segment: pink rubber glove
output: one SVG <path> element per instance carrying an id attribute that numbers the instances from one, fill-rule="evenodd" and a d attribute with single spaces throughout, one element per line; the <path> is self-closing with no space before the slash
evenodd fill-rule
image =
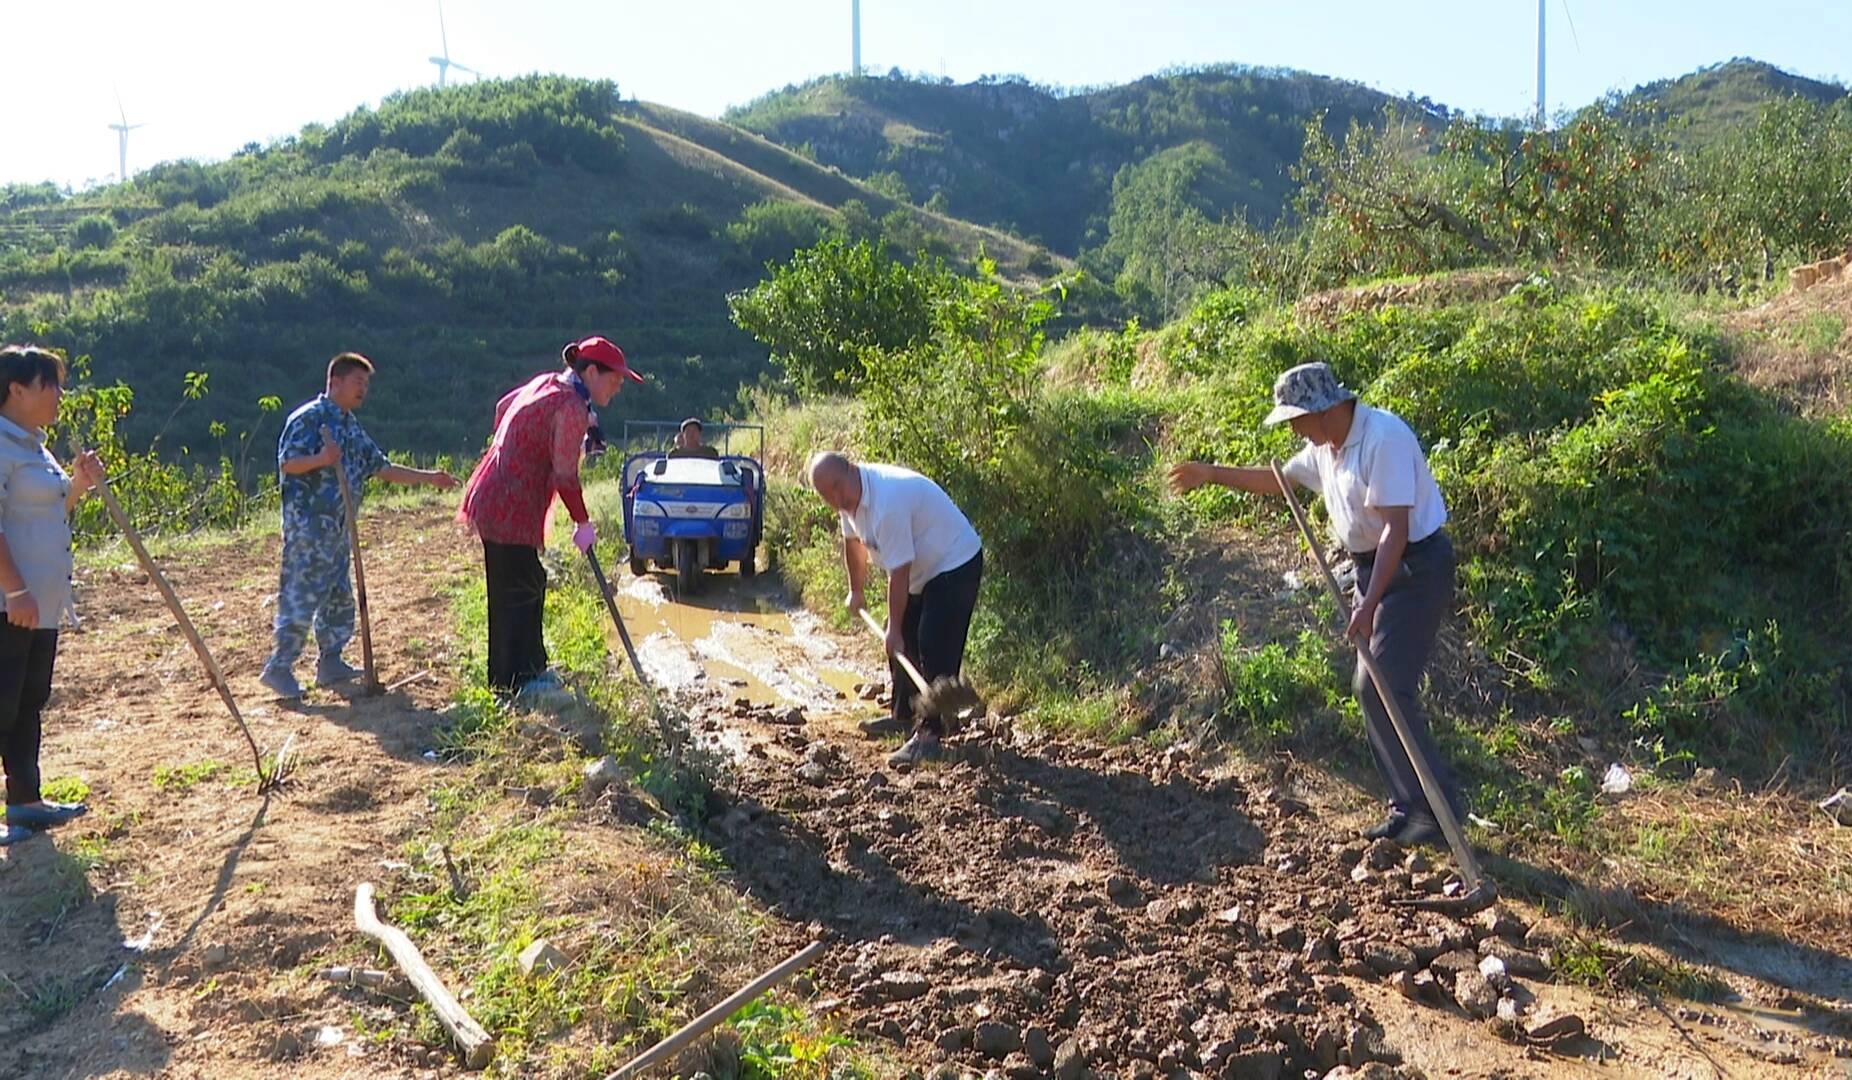
<path id="1" fill-rule="evenodd" d="M 582 553 L 590 553 L 596 542 L 596 529 L 590 520 L 576 524 L 572 537 L 574 543 Z"/>

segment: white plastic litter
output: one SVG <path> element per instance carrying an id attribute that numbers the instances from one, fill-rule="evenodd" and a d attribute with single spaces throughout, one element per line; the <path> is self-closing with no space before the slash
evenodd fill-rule
<path id="1" fill-rule="evenodd" d="M 341 1044 L 344 1040 L 344 1035 L 341 1029 L 337 1027 L 325 1025 L 319 1028 L 315 1038 L 316 1046 L 331 1047 Z"/>
<path id="2" fill-rule="evenodd" d="M 1633 785 L 1633 776 L 1625 767 L 1618 763 L 1613 763 L 1608 768 L 1601 785 L 1602 793 L 1610 795 L 1620 795 L 1628 793 Z"/>
<path id="3" fill-rule="evenodd" d="M 1852 826 L 1852 789 L 1842 787 L 1838 792 L 1817 804 L 1821 810 L 1829 815 L 1840 826 Z"/>

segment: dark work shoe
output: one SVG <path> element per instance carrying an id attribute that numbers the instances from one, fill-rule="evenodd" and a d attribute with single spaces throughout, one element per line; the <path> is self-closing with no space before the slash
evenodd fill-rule
<path id="1" fill-rule="evenodd" d="M 890 716 L 865 718 L 857 723 L 858 731 L 871 738 L 900 734 L 906 731 L 908 726 L 906 721 Z"/>
<path id="2" fill-rule="evenodd" d="M 1444 836 L 1435 819 L 1424 814 L 1409 815 L 1402 829 L 1392 837 L 1397 843 L 1406 846 L 1425 845 L 1439 847 L 1444 844 Z"/>
<path id="3" fill-rule="evenodd" d="M 329 686 L 354 680 L 362 674 L 361 670 L 350 665 L 337 653 L 322 656 L 317 660 L 316 681 L 318 685 Z"/>
<path id="4" fill-rule="evenodd" d="M 1398 807 L 1391 807 L 1382 821 L 1361 831 L 1361 836 L 1367 840 L 1376 840 L 1396 837 L 1408 823 L 1408 815 Z"/>
<path id="5" fill-rule="evenodd" d="M 70 804 L 51 802 L 43 802 L 36 804 L 7 806 L 6 821 L 9 827 L 17 826 L 32 829 L 47 829 L 62 825 L 88 812 L 88 807 L 82 803 Z"/>
<path id="6" fill-rule="evenodd" d="M 7 847 L 31 838 L 37 834 L 34 830 L 15 825 L 7 824 L 0 832 L 0 847 Z"/>
<path id="7" fill-rule="evenodd" d="M 918 731 L 898 749 L 887 757 L 888 766 L 898 769 L 904 769 L 916 766 L 924 761 L 937 760 L 942 754 L 940 738 L 929 731 Z"/>
<path id="8" fill-rule="evenodd" d="M 267 663 L 260 676 L 260 683 L 281 698 L 293 700 L 303 697 L 303 690 L 290 668 Z"/>

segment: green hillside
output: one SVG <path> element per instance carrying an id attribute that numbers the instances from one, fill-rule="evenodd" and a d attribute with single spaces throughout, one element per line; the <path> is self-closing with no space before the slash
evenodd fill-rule
<path id="1" fill-rule="evenodd" d="M 1674 127 L 1681 142 L 1702 147 L 1716 143 L 1726 132 L 1753 123 L 1768 102 L 1796 97 L 1825 106 L 1848 96 L 1846 86 L 1796 75 L 1764 62 L 1747 58 L 1736 58 L 1688 74 L 1639 86 L 1619 100 L 1624 107 L 1639 108 Z"/>
<path id="2" fill-rule="evenodd" d="M 1007 275 L 1022 276 L 1035 253 L 1009 237 L 905 206 L 770 143 L 660 106 L 620 105 L 611 83 L 534 77 L 404 94 L 265 148 L 252 144 L 222 164 L 164 163 L 123 184 L 68 198 L 47 187 L 0 189 L 0 339 L 37 341 L 92 355 L 97 380 L 132 384 L 138 401 L 124 428 L 142 445 L 164 429 L 164 447 L 215 451 L 213 420 L 230 432 L 276 433 L 256 402 L 271 394 L 288 404 L 315 393 L 326 358 L 343 348 L 365 351 L 383 365 L 364 416 L 385 445 L 426 452 L 469 451 L 486 435 L 495 396 L 518 379 L 554 363 L 563 341 L 600 331 L 620 342 L 651 382 L 620 397 L 608 420 L 724 409 L 767 371 L 764 350 L 730 324 L 724 296 L 759 279 L 763 265 L 834 231 L 885 236 L 899 250 L 931 249 L 957 261 L 987 252 Z M 206 401 L 186 403 L 181 386 L 187 371 L 207 373 Z"/>
<path id="3" fill-rule="evenodd" d="M 971 221 L 1003 227 L 1071 256 L 1102 243 L 1119 171 L 1180 147 L 1204 146 L 1217 163 L 1194 194 L 1223 211 L 1238 205 L 1262 223 L 1277 217 L 1293 193 L 1288 167 L 1298 159 L 1306 121 L 1325 109 L 1332 130 L 1342 130 L 1352 119 L 1374 120 L 1392 98 L 1358 84 L 1296 71 L 1227 65 L 1151 76 L 1122 86 L 1067 93 L 1013 79 L 986 79 L 963 85 L 906 78 L 829 77 L 772 93 L 729 113 L 726 119 L 875 185 Z"/>

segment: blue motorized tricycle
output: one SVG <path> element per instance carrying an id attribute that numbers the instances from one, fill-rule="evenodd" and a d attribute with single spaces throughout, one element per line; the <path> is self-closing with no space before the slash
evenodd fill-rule
<path id="1" fill-rule="evenodd" d="M 623 524 L 632 574 L 642 576 L 652 565 L 675 570 L 680 591 L 691 595 L 701 590 L 703 572 L 737 562 L 742 577 L 756 573 L 756 553 L 762 534 L 764 501 L 763 428 L 759 425 L 714 424 L 718 444 L 704 448 L 712 453 L 690 455 L 671 446 L 678 424 L 666 421 L 629 421 L 625 422 L 623 475 L 624 495 Z M 737 452 L 731 444 L 736 437 L 753 445 L 753 453 Z"/>

